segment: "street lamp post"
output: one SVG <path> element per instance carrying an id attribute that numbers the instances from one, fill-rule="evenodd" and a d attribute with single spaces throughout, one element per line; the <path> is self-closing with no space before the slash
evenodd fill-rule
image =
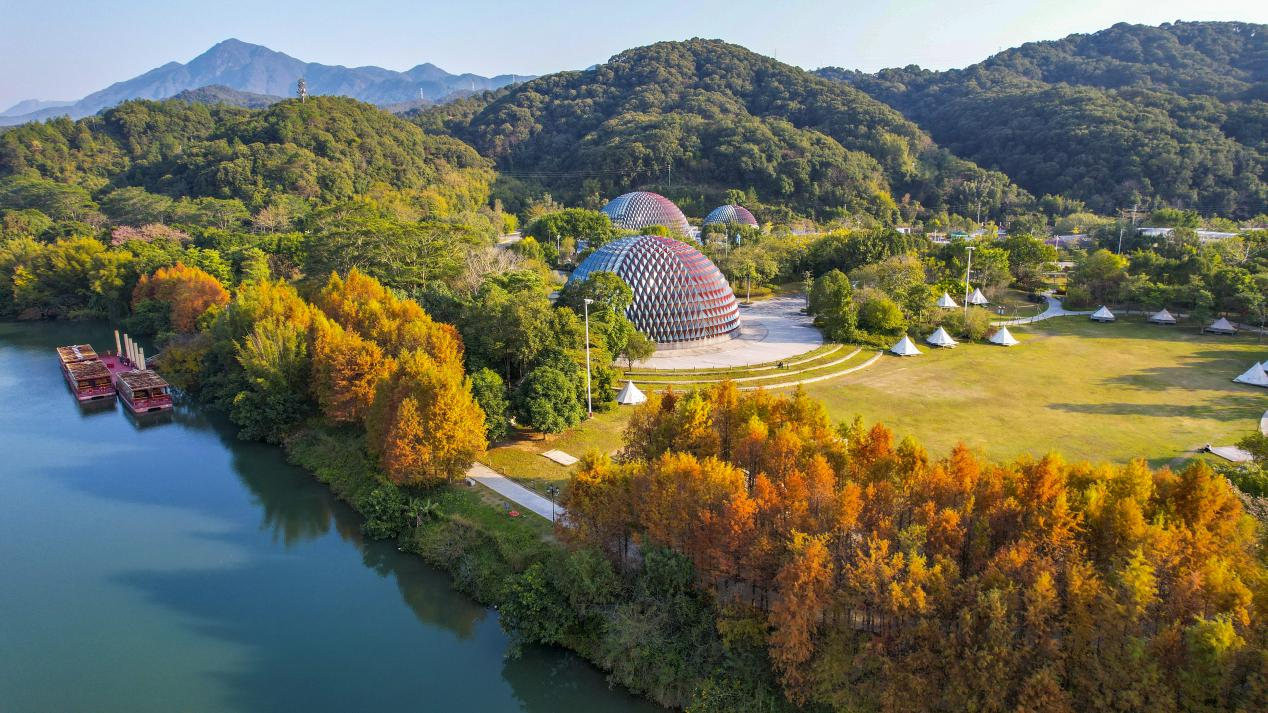
<path id="1" fill-rule="evenodd" d="M 593 303 L 593 299 L 584 298 L 585 330 L 586 368 L 587 415 L 592 417 L 591 374 L 590 349 L 590 344 L 588 320 L 588 306 Z"/>
<path id="2" fill-rule="evenodd" d="M 553 485 L 548 485 L 546 488 L 546 492 L 551 500 L 552 508 L 552 514 L 551 518 L 553 522 L 556 518 L 556 499 L 559 493 L 558 487 Z"/>
<path id="3" fill-rule="evenodd" d="M 967 248 L 968 253 L 966 269 L 966 285 L 964 303 L 964 313 L 966 328 L 968 324 L 968 315 L 971 266 L 972 252 L 976 247 L 969 245 Z"/>

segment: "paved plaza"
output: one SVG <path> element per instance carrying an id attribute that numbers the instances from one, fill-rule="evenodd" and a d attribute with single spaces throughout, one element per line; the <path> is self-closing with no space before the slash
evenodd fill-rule
<path id="1" fill-rule="evenodd" d="M 780 296 L 740 308 L 740 334 L 734 340 L 692 348 L 657 351 L 652 357 L 637 364 L 641 369 L 692 369 L 737 367 L 789 359 L 820 346 L 823 340 L 819 331 L 812 326 L 810 318 L 800 312 L 806 302 L 802 296 Z"/>

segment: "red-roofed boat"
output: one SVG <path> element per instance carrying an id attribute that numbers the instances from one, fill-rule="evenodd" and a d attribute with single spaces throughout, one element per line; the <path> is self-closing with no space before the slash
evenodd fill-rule
<path id="1" fill-rule="evenodd" d="M 141 414 L 171 410 L 173 405 L 169 384 L 153 370 L 147 368 L 144 352 L 124 334 L 121 341 L 116 331 L 116 341 L 122 354 L 106 355 L 102 360 L 112 375 L 113 387 L 124 404 L 134 413 Z"/>
<path id="2" fill-rule="evenodd" d="M 91 345 L 83 344 L 56 347 L 64 377 L 78 401 L 84 403 L 112 398 L 115 394 L 111 373 L 107 366 L 100 360 Z"/>

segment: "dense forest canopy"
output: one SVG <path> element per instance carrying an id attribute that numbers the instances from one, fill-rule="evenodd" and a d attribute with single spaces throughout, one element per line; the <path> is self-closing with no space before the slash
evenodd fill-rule
<path id="1" fill-rule="evenodd" d="M 896 217 L 903 201 L 930 208 L 969 202 L 962 184 L 984 178 L 996 186 L 989 209 L 1028 200 L 1000 174 L 992 175 L 937 148 L 925 133 L 885 105 L 856 90 L 724 42 L 696 39 L 684 42 L 663 42 L 625 52 L 588 71 L 556 73 L 485 98 L 425 111 L 415 119 L 422 125 L 451 132 L 495 160 L 504 177 L 542 186 L 567 200 L 595 202 L 634 188 L 653 188 L 704 212 L 724 200 L 727 189 L 746 192 L 749 203 L 782 205 L 799 214 L 823 217 L 863 212 L 886 218 Z"/>
<path id="2" fill-rule="evenodd" d="M 935 72 L 911 66 L 870 74 L 833 68 L 818 70 L 820 75 L 844 81 L 897 108 L 957 155 L 1003 172 L 1035 195 L 1060 194 L 1083 200 L 1094 209 L 1105 212 L 1130 207 L 1136 201 L 1194 209 L 1206 215 L 1249 216 L 1268 211 L 1268 104 L 1268 26 L 1229 22 L 1184 22 L 1153 27 L 1122 24 L 1090 35 L 1075 35 L 1053 42 L 1028 43 L 961 70 Z"/>
<path id="3" fill-rule="evenodd" d="M 177 100 L 127 102 L 96 116 L 76 121 L 62 119 L 24 125 L 0 134 L 0 176 L 38 177 L 80 188 L 99 200 L 116 189 L 135 188 L 170 197 L 202 197 L 239 200 L 253 210 L 286 195 L 322 204 L 372 192 L 378 184 L 402 191 L 433 191 L 433 200 L 470 202 L 475 208 L 487 201 L 487 185 L 491 177 L 486 161 L 461 141 L 429 134 L 407 121 L 352 99 L 314 96 L 306 101 L 287 100 L 257 111 Z"/>

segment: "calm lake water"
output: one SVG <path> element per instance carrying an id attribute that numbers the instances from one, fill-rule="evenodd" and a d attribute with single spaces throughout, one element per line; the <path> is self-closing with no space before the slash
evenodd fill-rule
<path id="1" fill-rule="evenodd" d="M 508 642 L 495 613 L 452 590 L 446 576 L 388 544 L 363 541 L 358 517 L 304 472 L 287 464 L 277 448 L 237 440 L 231 426 L 220 415 L 184 405 L 163 423 L 137 423 L 118 404 L 100 410 L 81 410 L 64 384 L 52 348 L 87 340 L 100 349 L 114 348 L 111 333 L 104 324 L 62 323 L 27 325 L 0 323 L 0 643 L 0 713 L 151 711 L 648 711 L 661 710 L 608 687 L 598 671 L 576 657 L 557 650 L 529 649 L 520 659 L 505 659 Z"/>

